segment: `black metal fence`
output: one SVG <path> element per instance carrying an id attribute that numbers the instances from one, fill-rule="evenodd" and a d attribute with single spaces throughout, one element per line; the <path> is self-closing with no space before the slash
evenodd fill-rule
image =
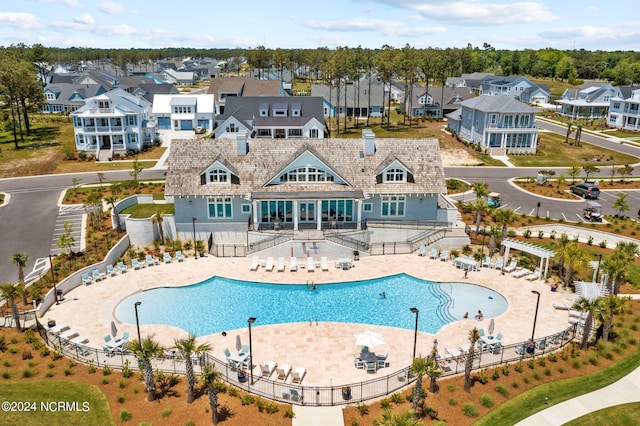
<path id="1" fill-rule="evenodd" d="M 191 358 L 195 374 L 200 374 L 203 365 L 210 364 L 219 372 L 223 380 L 247 392 L 276 401 L 301 405 L 322 406 L 332 406 L 365 401 L 391 394 L 405 387 L 416 379 L 411 373 L 408 366 L 385 375 L 375 377 L 370 380 L 353 383 L 337 383 L 331 386 L 309 386 L 291 383 L 290 379 L 280 380 L 261 376 L 259 367 L 254 365 L 252 378 L 251 372 L 235 370 L 227 363 L 208 354 Z M 575 324 L 551 336 L 536 339 L 535 344 L 530 347 L 524 342 L 507 346 L 496 345 L 483 347 L 479 344 L 473 355 L 473 366 L 475 370 L 539 356 L 559 349 L 576 338 L 579 326 Z M 68 357 L 85 364 L 100 368 L 107 366 L 120 370 L 126 365 L 133 370 L 138 370 L 138 361 L 132 353 L 124 348 L 120 350 L 97 349 L 81 344 L 74 344 L 49 330 L 46 326 L 37 323 L 38 331 L 48 346 Z M 185 362 L 178 351 L 165 350 L 164 356 L 156 358 L 153 363 L 154 369 L 166 373 L 185 374 Z M 453 356 L 442 349 L 439 361 L 444 377 L 464 372 L 465 363 L 469 353 L 461 353 Z M 351 388 L 348 396 L 342 392 L 345 387 Z"/>

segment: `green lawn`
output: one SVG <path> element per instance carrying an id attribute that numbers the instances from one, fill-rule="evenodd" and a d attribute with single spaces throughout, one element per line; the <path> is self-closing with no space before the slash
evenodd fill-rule
<path id="1" fill-rule="evenodd" d="M 640 160 L 635 157 L 585 143 L 581 143 L 580 147 L 564 143 L 565 137 L 557 134 L 546 132 L 540 132 L 538 144 L 540 151 L 535 155 L 513 155 L 509 157 L 511 163 L 518 167 L 557 167 L 570 166 L 572 162 L 576 162 L 581 165 L 590 164 L 600 167 L 625 164 L 635 164 Z"/>
<path id="2" fill-rule="evenodd" d="M 593 412 L 565 424 L 565 426 L 597 426 L 604 425 L 629 426 L 640 425 L 640 403 L 629 403 L 608 408 Z"/>
<path id="3" fill-rule="evenodd" d="M 475 426 L 489 425 L 493 426 L 506 425 L 512 425 L 550 406 L 593 391 L 609 385 L 632 371 L 640 365 L 640 350 L 636 350 L 634 353 L 609 367 L 588 375 L 546 383 L 519 395 L 503 404 L 476 422 Z M 620 424 L 613 422 L 607 422 L 607 424 Z"/>
<path id="4" fill-rule="evenodd" d="M 34 426 L 46 425 L 50 426 L 95 425 L 115 425 L 106 397 L 96 386 L 72 381 L 48 381 L 18 382 L 4 382 L 0 388 L 0 399 L 3 403 L 3 411 L 0 417 L 0 424 L 9 425 Z M 4 401 L 13 402 L 27 402 L 31 411 L 6 411 Z M 61 410 L 53 411 L 58 401 L 77 403 L 77 407 L 69 406 Z M 47 407 L 52 411 L 46 411 Z"/>
<path id="5" fill-rule="evenodd" d="M 164 214 L 174 214 L 174 204 L 138 204 L 125 209 L 120 214 L 130 214 L 132 218 L 149 218 L 157 213 Z"/>

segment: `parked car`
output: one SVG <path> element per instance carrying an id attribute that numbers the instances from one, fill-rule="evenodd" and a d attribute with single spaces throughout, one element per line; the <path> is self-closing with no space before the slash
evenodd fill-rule
<path id="1" fill-rule="evenodd" d="M 597 199 L 599 198 L 600 191 L 598 187 L 594 185 L 585 183 L 582 183 L 571 185 L 570 190 L 572 193 L 580 196 L 584 198 Z"/>

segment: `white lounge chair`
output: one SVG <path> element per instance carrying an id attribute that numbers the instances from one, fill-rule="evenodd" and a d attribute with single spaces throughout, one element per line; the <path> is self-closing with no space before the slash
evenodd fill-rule
<path id="1" fill-rule="evenodd" d="M 308 272 L 314 272 L 315 270 L 315 265 L 313 257 L 307 257 L 306 268 Z"/>
<path id="2" fill-rule="evenodd" d="M 292 382 L 295 383 L 301 383 L 306 373 L 306 369 L 303 367 L 298 367 L 293 371 L 292 376 Z"/>
<path id="3" fill-rule="evenodd" d="M 107 265 L 106 269 L 107 273 L 111 276 L 115 276 L 117 273 L 116 269 L 112 266 L 114 265 Z"/>
<path id="4" fill-rule="evenodd" d="M 422 246 L 421 245 L 417 251 L 418 256 L 425 256 L 426 252 L 426 247 L 427 246 L 423 245 Z"/>
<path id="5" fill-rule="evenodd" d="M 264 364 L 265 365 L 260 365 L 262 376 L 267 378 L 271 376 L 275 370 L 277 366 L 277 363 L 273 361 L 269 361 Z"/>
<path id="6" fill-rule="evenodd" d="M 279 257 L 278 260 L 277 272 L 284 272 L 285 270 L 285 268 L 284 257 Z"/>
<path id="7" fill-rule="evenodd" d="M 141 263 L 135 258 L 134 257 L 131 261 L 133 269 L 136 270 L 140 269 L 143 267 Z"/>
<path id="8" fill-rule="evenodd" d="M 525 279 L 531 281 L 540 279 L 541 275 L 540 269 L 536 268 L 534 272 L 529 274 L 524 277 Z"/>
<path id="9" fill-rule="evenodd" d="M 295 257 L 291 257 L 290 260 L 290 271 L 293 272 L 297 271 L 298 270 L 297 263 L 297 258 Z"/>
<path id="10" fill-rule="evenodd" d="M 145 260 L 147 265 L 150 266 L 156 265 L 158 262 L 158 260 L 150 255 L 146 255 Z"/>
<path id="11" fill-rule="evenodd" d="M 443 250 L 440 255 L 440 260 L 446 262 L 448 259 L 449 255 L 449 251 L 447 250 Z"/>
<path id="12" fill-rule="evenodd" d="M 272 272 L 274 268 L 274 261 L 273 257 L 268 257 L 267 260 L 265 267 L 265 270 L 269 272 Z"/>
<path id="13" fill-rule="evenodd" d="M 490 267 L 497 269 L 502 269 L 503 265 L 503 258 L 501 257 L 497 259 L 495 263 L 491 264 L 490 263 Z"/>
<path id="14" fill-rule="evenodd" d="M 325 256 L 321 257 L 321 270 L 324 271 L 328 271 L 329 269 L 327 258 L 328 257 Z"/>
<path id="15" fill-rule="evenodd" d="M 184 256 L 181 251 L 176 251 L 175 253 L 175 257 L 178 262 L 182 262 L 184 260 Z"/>
<path id="16" fill-rule="evenodd" d="M 106 274 L 101 272 L 100 273 L 98 269 L 94 269 L 91 271 L 93 280 L 97 282 L 105 278 L 106 276 Z"/>
<path id="17" fill-rule="evenodd" d="M 259 257 L 257 256 L 253 256 L 251 265 L 250 266 L 250 271 L 256 271 L 259 267 Z"/>
<path id="18" fill-rule="evenodd" d="M 511 275 L 516 278 L 520 278 L 532 273 L 532 271 L 526 268 L 525 268 L 518 270 Z"/>
<path id="19" fill-rule="evenodd" d="M 276 368 L 277 376 L 278 379 L 282 380 L 286 380 L 289 375 L 291 371 L 291 366 L 287 364 L 284 364 Z"/>
<path id="20" fill-rule="evenodd" d="M 125 264 L 121 261 L 120 260 L 117 264 L 117 267 L 120 272 L 121 273 L 125 273 L 127 270 L 127 268 Z"/>
<path id="21" fill-rule="evenodd" d="M 438 256 L 438 249 L 434 247 L 433 249 L 432 247 L 429 253 L 429 259 L 436 259 Z"/>
<path id="22" fill-rule="evenodd" d="M 483 267 L 489 267 L 491 264 L 491 260 L 489 256 L 484 256 L 481 265 Z"/>
<path id="23" fill-rule="evenodd" d="M 86 285 L 93 283 L 91 277 L 87 274 L 89 273 L 85 272 L 81 274 L 82 279 L 82 283 Z"/>
<path id="24" fill-rule="evenodd" d="M 504 268 L 504 272 L 509 273 L 510 273 L 516 270 L 517 266 L 517 259 L 513 258 L 515 259 L 511 259 L 511 261 L 509 265 Z"/>
<path id="25" fill-rule="evenodd" d="M 172 258 L 169 252 L 164 252 L 163 257 L 164 262 L 166 263 L 170 263 L 172 262 Z"/>
<path id="26" fill-rule="evenodd" d="M 64 324 L 59 324 L 51 328 L 50 327 L 50 331 L 56 334 L 59 334 L 64 331 L 69 330 L 70 327 L 66 324 L 62 323 Z"/>

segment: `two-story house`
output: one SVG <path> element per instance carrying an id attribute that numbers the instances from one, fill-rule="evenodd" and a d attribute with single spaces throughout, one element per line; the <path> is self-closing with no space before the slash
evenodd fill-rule
<path id="1" fill-rule="evenodd" d="M 77 150 L 86 152 L 99 158 L 113 158 L 115 153 L 125 153 L 129 151 L 139 152 L 146 146 L 152 146 L 157 133 L 157 126 L 155 121 L 150 121 L 151 109 L 151 103 L 142 98 L 132 95 L 121 89 L 116 89 L 87 99 L 84 106 L 71 113 L 74 129 Z"/>
<path id="2" fill-rule="evenodd" d="M 323 112 L 325 117 L 329 117 L 344 116 L 360 118 L 373 117 L 382 117 L 384 109 L 384 92 L 382 84 L 373 80 L 369 88 L 368 78 L 362 78 L 357 83 L 353 82 L 341 86 L 339 99 L 340 105 L 338 105 L 338 93 L 336 88 L 321 84 L 311 84 L 311 96 L 323 98 Z"/>
<path id="3" fill-rule="evenodd" d="M 215 138 L 233 137 L 237 133 L 249 134 L 251 138 L 278 139 L 307 138 L 316 139 L 323 139 L 326 131 L 322 109 L 322 98 L 316 97 L 244 97 L 227 97 L 225 113 L 216 118 L 217 126 L 215 132 Z"/>
<path id="4" fill-rule="evenodd" d="M 43 89 L 44 99 L 44 104 L 40 112 L 49 113 L 64 113 L 70 111 L 74 111 L 82 107 L 87 99 L 101 94 L 108 91 L 104 86 L 97 84 L 83 84 L 61 83 L 59 84 L 49 84 Z"/>
<path id="5" fill-rule="evenodd" d="M 471 98 L 472 95 L 469 89 L 465 87 L 456 88 L 446 87 L 429 87 L 428 92 L 424 89 L 419 90 L 414 89 L 413 101 L 411 103 L 407 102 L 404 109 L 409 112 L 411 118 L 428 117 L 441 118 L 454 111 L 460 108 L 462 102 Z"/>
<path id="6" fill-rule="evenodd" d="M 621 98 L 622 94 L 619 89 L 608 83 L 600 82 L 586 82 L 578 88 L 572 88 L 566 89 L 559 101 L 560 107 L 559 114 L 575 119 L 599 119 L 607 117 L 612 98 Z"/>
<path id="7" fill-rule="evenodd" d="M 158 125 L 158 129 L 184 130 L 193 130 L 197 127 L 207 130 L 213 129 L 215 125 L 215 103 L 213 95 L 203 94 L 173 95 L 167 95 L 159 94 L 154 96 L 152 111 L 154 117 Z"/>
<path id="8" fill-rule="evenodd" d="M 608 126 L 634 131 L 640 131 L 640 88 L 636 87 L 619 87 L 621 96 L 611 98 L 610 105 L 607 121 Z"/>
<path id="9" fill-rule="evenodd" d="M 193 71 L 174 71 L 171 67 L 163 70 L 159 73 L 164 81 L 169 84 L 186 85 L 192 85 L 195 81 L 195 77 Z"/>
<path id="10" fill-rule="evenodd" d="M 500 94 L 512 97 L 523 102 L 532 103 L 549 103 L 550 97 L 550 92 L 548 86 L 535 84 L 525 77 L 519 76 L 509 76 L 505 77 L 496 77 L 495 79 L 487 81 L 488 86 L 488 90 L 482 92 L 488 94 L 493 95 Z"/>
<path id="11" fill-rule="evenodd" d="M 470 143 L 477 144 L 484 149 L 499 149 L 507 153 L 536 153 L 538 131 L 535 121 L 536 109 L 505 95 L 482 95 L 462 102 L 460 109 L 448 115 L 448 127 Z"/>
<path id="12" fill-rule="evenodd" d="M 218 77 L 211 80 L 207 93 L 214 95 L 216 103 L 216 115 L 225 114 L 226 101 L 228 98 L 243 97 L 258 97 L 262 96 L 269 97 L 282 97 L 286 96 L 281 80 L 258 80 L 248 77 Z"/>

